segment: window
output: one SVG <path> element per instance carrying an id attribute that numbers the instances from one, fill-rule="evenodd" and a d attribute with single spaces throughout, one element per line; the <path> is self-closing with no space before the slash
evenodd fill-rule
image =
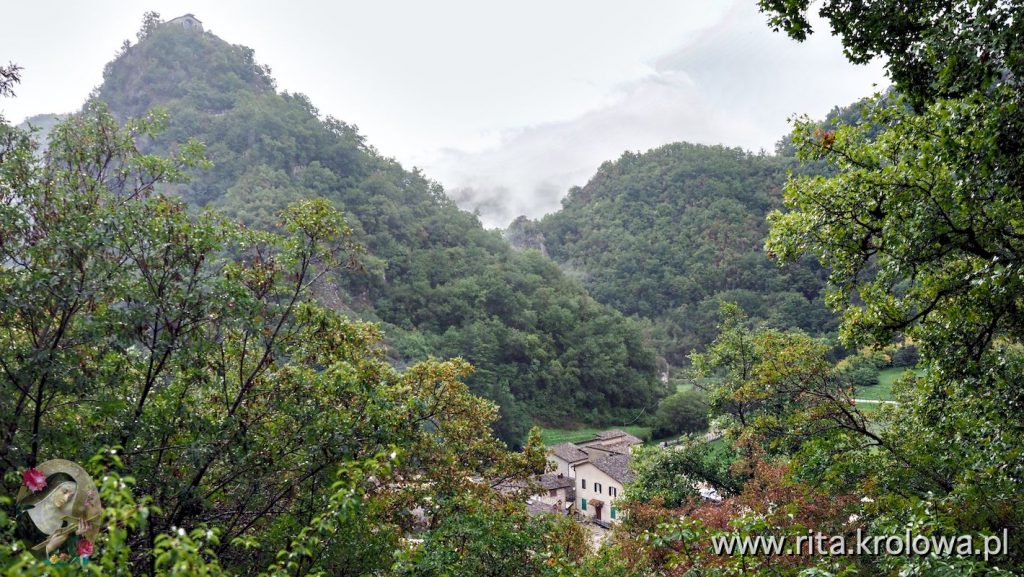
<path id="1" fill-rule="evenodd" d="M 549 496 L 552 497 L 556 497 L 557 495 L 557 490 L 552 489 L 552 490 L 549 491 Z"/>
<path id="2" fill-rule="evenodd" d="M 595 483 L 594 486 L 594 491 L 598 493 L 599 494 L 601 494 L 602 490 L 602 487 L 600 483 Z"/>
<path id="3" fill-rule="evenodd" d="M 610 510 L 610 515 L 611 519 L 616 519 L 616 516 L 617 512 L 615 507 L 611 507 Z"/>
<path id="4" fill-rule="evenodd" d="M 617 495 L 617 489 L 614 487 L 609 487 L 609 495 L 612 497 L 616 497 Z"/>
<path id="5" fill-rule="evenodd" d="M 585 479 L 581 479 L 581 488 L 585 490 L 587 488 Z"/>
<path id="6" fill-rule="evenodd" d="M 586 511 L 587 509 L 587 502 L 585 498 L 581 499 L 581 509 L 582 511 Z"/>

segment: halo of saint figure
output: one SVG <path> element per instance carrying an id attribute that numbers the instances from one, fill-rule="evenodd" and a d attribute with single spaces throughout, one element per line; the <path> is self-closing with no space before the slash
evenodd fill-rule
<path id="1" fill-rule="evenodd" d="M 52 459 L 22 472 L 22 485 L 16 499 L 16 536 L 29 544 L 37 555 L 43 556 L 54 564 L 71 563 L 85 564 L 93 553 L 93 546 L 99 530 L 99 523 L 103 510 L 95 484 L 86 471 L 76 463 L 61 459 Z"/>

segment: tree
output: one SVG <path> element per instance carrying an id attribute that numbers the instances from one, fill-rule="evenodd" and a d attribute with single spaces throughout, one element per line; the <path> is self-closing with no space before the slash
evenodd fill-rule
<path id="1" fill-rule="evenodd" d="M 4 329 L 0 359 L 6 390 L 0 468 L 4 472 L 18 465 L 36 463 L 45 433 L 46 410 L 60 393 L 89 394 L 90 380 L 99 376 L 75 369 L 104 352 L 96 338 L 119 312 L 109 311 L 107 304 L 126 295 L 114 293 L 126 287 L 98 281 L 128 274 L 132 263 L 109 250 L 125 240 L 110 213 L 128 202 L 150 196 L 156 183 L 181 177 L 181 169 L 198 164 L 196 145 L 185 146 L 177 159 L 145 158 L 134 149 L 134 137 L 153 131 L 160 120 L 153 117 L 121 128 L 101 109 L 95 110 L 91 119 L 66 123 L 53 137 L 45 166 L 40 166 L 32 153 L 32 142 L 23 139 L 3 157 L 3 177 L 0 247 L 5 265 L 0 280 Z M 88 138 L 95 143 L 95 150 L 83 150 L 79 145 Z M 172 258 L 188 259 L 189 247 Z M 18 444 L 19 433 L 28 435 Z"/>
<path id="2" fill-rule="evenodd" d="M 982 422 L 1006 423 L 1006 415 L 998 416 L 999 404 L 970 396 L 957 386 L 947 389 L 961 406 L 929 407 L 898 386 L 900 405 L 868 417 L 852 402 L 848 372 L 827 362 L 824 346 L 805 335 L 747 326 L 739 310 L 726 304 L 722 332 L 704 354 L 694 355 L 694 365 L 712 401 L 713 411 L 729 416 L 728 439 L 735 440 L 729 452 L 714 451 L 701 441 L 690 441 L 677 450 L 641 451 L 637 456 L 637 480 L 631 487 L 627 535 L 658 564 L 688 568 L 730 567 L 757 575 L 794 575 L 811 565 L 830 574 L 855 567 L 865 572 L 927 566 L 932 572 L 999 572 L 980 560 L 934 559 L 927 561 L 802 559 L 793 566 L 794 559 L 741 559 L 707 554 L 708 539 L 725 536 L 797 534 L 806 530 L 806 520 L 793 521 L 804 514 L 815 527 L 832 526 L 833 534 L 850 533 L 859 518 L 867 535 L 884 535 L 912 519 L 926 534 L 989 533 L 1016 522 L 1012 484 L 1018 465 L 994 453 L 985 440 L 1015 455 L 1016 435 L 1003 433 L 994 439 Z M 722 505 L 702 506 L 694 491 L 696 482 L 707 482 L 727 495 Z M 1019 359 L 993 377 L 1000 390 L 1021 364 Z M 1009 477 L 996 468 L 977 475 L 981 462 L 994 462 L 1013 471 Z M 992 563 L 1014 563 L 1013 556 Z M 932 510 L 918 506 L 926 498 Z"/>
<path id="3" fill-rule="evenodd" d="M 912 4 L 885 2 L 824 2 L 821 13 L 843 39 L 852 60 L 883 56 L 905 105 L 871 107 L 868 119 L 873 131 L 864 125 L 826 130 L 798 121 L 796 142 L 802 159 L 830 164 L 829 176 L 792 178 L 785 190 L 787 212 L 772 213 L 768 250 L 786 262 L 811 253 L 830 271 L 830 305 L 844 314 L 841 332 L 848 345 L 883 348 L 909 336 L 918 347 L 924 375 L 897 386 L 900 404 L 884 417 L 890 425 L 881 435 L 910 468 L 888 472 L 846 461 L 835 445 L 819 447 L 835 455 L 816 475 L 836 481 L 839 468 L 895 496 L 876 512 L 890 524 L 922 523 L 960 531 L 993 531 L 1020 525 L 1020 491 L 1011 489 L 1024 472 L 1019 456 L 1024 446 L 1021 412 L 1014 409 L 1024 390 L 1024 382 L 1013 368 L 1021 365 L 1024 333 L 1020 312 L 1024 289 L 1019 272 L 1024 263 L 1020 223 L 1024 218 L 1024 154 L 1021 76 L 1022 57 L 1021 2 L 929 2 Z M 807 30 L 806 2 L 761 2 L 780 26 L 799 38 Z M 919 571 L 914 563 L 890 560 L 888 570 Z M 1019 569 L 1024 560 L 1013 553 L 998 564 Z M 922 496 L 933 504 L 926 512 L 915 504 Z"/>
<path id="4" fill-rule="evenodd" d="M 920 357 L 917 347 L 913 344 L 909 344 L 898 348 L 893 352 L 891 362 L 893 367 L 906 367 L 913 368 L 918 364 Z"/>
<path id="5" fill-rule="evenodd" d="M 859 355 L 852 355 L 843 360 L 840 364 L 842 373 L 849 379 L 849 383 L 853 386 L 855 391 L 867 387 L 871 387 L 879 384 L 880 369 L 879 371 L 880 360 L 875 355 L 861 354 Z"/>
<path id="6" fill-rule="evenodd" d="M 137 38 L 140 42 L 145 39 L 163 23 L 159 13 L 154 11 L 147 11 L 144 15 L 142 25 L 137 34 Z"/>
<path id="7" fill-rule="evenodd" d="M 25 134 L 13 130 L 6 122 L 5 118 L 0 113 L 0 163 L 4 156 L 16 151 L 26 149 Z M 20 82 L 21 67 L 9 62 L 8 66 L 0 66 L 0 98 L 14 96 L 14 86 Z"/>
<path id="8" fill-rule="evenodd" d="M 441 505 L 445 512 L 443 518 L 419 545 L 401 555 L 390 574 L 403 577 L 445 575 L 456 577 L 526 577 L 559 575 L 568 566 L 581 560 L 588 550 L 586 529 L 565 515 L 547 514 L 532 517 L 515 504 L 510 503 L 500 506 L 475 501 L 451 500 Z"/>
<path id="9" fill-rule="evenodd" d="M 760 421 L 776 421 L 822 399 L 842 399 L 841 390 L 831 377 L 832 366 L 827 362 L 827 344 L 801 333 L 780 331 L 751 325 L 742 309 L 735 304 L 723 302 L 720 306 L 721 324 L 719 334 L 703 353 L 695 351 L 690 356 L 699 388 L 705 392 L 712 417 L 725 417 L 731 426 L 729 430 L 737 435 L 754 430 Z M 799 394 L 820 387 L 819 394 L 808 396 Z"/>
<path id="10" fill-rule="evenodd" d="M 135 570 L 161 574 L 212 559 L 202 570 L 250 573 L 268 566 L 273 574 L 323 571 L 338 575 L 346 563 L 381 570 L 413 521 L 408 511 L 425 507 L 440 524 L 446 513 L 431 504 L 466 498 L 485 508 L 501 501 L 490 485 L 524 478 L 542 470 L 545 460 L 538 433 L 530 436 L 522 453 L 509 453 L 489 431 L 498 407 L 469 393 L 465 380 L 473 368 L 461 359 L 415 363 L 400 373 L 386 361 L 379 329 L 318 304 L 315 291 L 325 277 L 351 269 L 359 251 L 341 214 L 323 199 L 302 199 L 277 213 L 274 232 L 249 229 L 212 212 L 197 213 L 161 190 L 184 177 L 184 169 L 205 165 L 200 144 L 185 142 L 171 158 L 140 153 L 136 139 L 150 137 L 163 124 L 160 113 L 120 125 L 103 105 L 95 103 L 54 130 L 45 157 L 35 155 L 31 139 L 19 137 L 0 159 L 0 364 L 0 467 L 6 484 L 16 482 L 10 473 L 55 456 L 86 462 L 96 455 L 111 455 L 134 476 L 136 495 L 146 495 L 146 510 L 135 509 L 110 485 L 106 492 L 119 504 L 107 511 L 130 529 L 107 537 L 108 556 L 95 559 L 100 566 L 134 563 Z M 26 543 L 0 549 L 0 562 L 18 564 L 25 572 L 43 570 L 24 554 Z"/>
<path id="11" fill-rule="evenodd" d="M 771 214 L 772 232 L 766 247 L 786 262 L 811 252 L 829 269 L 833 308 L 861 300 L 865 305 L 847 308 L 844 329 L 851 342 L 887 343 L 901 332 L 921 333 L 925 356 L 946 363 L 950 370 L 971 369 L 993 342 L 1005 336 L 1017 341 L 1023 336 L 1017 300 L 1022 288 L 1013 270 L 1020 267 L 1024 246 L 1016 229 L 1022 210 L 1019 198 L 1024 187 L 1024 117 L 1020 79 L 1022 56 L 1020 2 L 936 2 L 932 3 L 858 2 L 824 2 L 820 12 L 843 38 L 850 57 L 856 61 L 884 55 L 898 91 L 915 106 L 874 106 L 868 124 L 824 131 L 803 120 L 796 129 L 802 160 L 825 160 L 838 172 L 835 176 L 796 178 L 786 186 L 786 203 L 792 212 Z M 806 1 L 763 1 L 760 6 L 772 15 L 774 24 L 800 39 L 809 29 Z"/>
<path id="12" fill-rule="evenodd" d="M 628 513 L 618 539 L 619 547 L 654 567 L 647 574 L 680 576 L 689 575 L 750 575 L 778 577 L 851 574 L 859 568 L 864 573 L 863 561 L 851 556 L 818 556 L 809 554 L 806 543 L 797 554 L 796 535 L 807 536 L 810 528 L 825 535 L 842 535 L 848 539 L 853 538 L 858 525 L 850 521 L 849 512 L 855 505 L 856 499 L 849 495 L 837 495 L 816 489 L 793 478 L 785 464 L 761 462 L 755 465 L 745 479 L 737 483 L 739 488 L 715 503 L 687 497 L 667 508 L 669 501 L 657 496 L 650 503 L 630 502 L 625 507 Z M 765 551 L 755 554 L 740 550 L 727 554 L 713 543 L 734 540 L 755 539 L 768 536 L 784 537 L 782 550 L 775 554 Z M 684 460 L 670 455 L 663 459 L 669 467 Z M 812 573 L 807 570 L 816 566 L 829 569 L 828 573 Z M 678 490 L 676 486 L 666 485 L 670 491 Z M 662 472 L 661 477 L 668 479 L 669 475 Z"/>
<path id="13" fill-rule="evenodd" d="M 890 445 L 871 430 L 867 418 L 853 406 L 849 376 L 839 372 L 828 360 L 826 344 L 804 334 L 748 325 L 742 310 L 730 302 L 721 305 L 722 324 L 719 335 L 703 354 L 695 352 L 691 355 L 695 375 L 701 378 L 699 386 L 706 393 L 712 418 L 725 427 L 726 437 L 739 444 L 745 457 L 755 462 L 763 458 L 785 458 L 822 434 L 837 433 L 865 438 L 874 446 L 891 449 Z"/>
<path id="14" fill-rule="evenodd" d="M 1017 229 L 1024 216 L 1020 195 L 1020 154 L 1000 136 L 1018 117 L 1006 86 L 993 89 L 1005 97 L 972 96 L 957 100 L 939 100 L 917 114 L 903 107 L 876 108 L 871 118 L 886 129 L 869 138 L 864 127 L 842 127 L 825 134 L 802 122 L 797 129 L 803 157 L 825 159 L 836 167 L 833 177 L 796 177 L 786 187 L 788 211 L 772 214 L 768 249 L 785 261 L 811 252 L 830 270 L 831 305 L 844 314 L 841 332 L 848 345 L 884 347 L 909 337 L 917 344 L 926 373 L 901 398 L 883 438 L 914 474 L 884 481 L 885 485 L 941 493 L 956 525 L 972 527 L 983 517 L 988 531 L 1020 522 L 1014 515 L 989 511 L 1019 511 L 1018 494 L 1005 488 L 1024 471 L 1016 456 L 1024 445 L 1021 427 L 1020 411 L 1006 411 L 1024 391 L 1024 380 L 1006 368 L 1020 365 L 1023 330 L 1020 313 L 1024 283 L 1017 272 L 1024 263 L 1024 246 Z"/>
<path id="15" fill-rule="evenodd" d="M 1024 61 L 1020 56 L 1023 48 L 1024 26 L 1019 17 L 1024 5 L 1020 0 L 1004 2 L 939 0 L 909 3 L 898 0 L 829 0 L 820 4 L 818 14 L 830 24 L 832 33 L 841 37 L 847 57 L 854 63 L 865 63 L 875 58 L 884 58 L 892 82 L 919 107 L 938 98 L 960 98 L 975 93 L 984 93 L 993 86 L 1006 83 L 1018 84 L 1024 70 Z M 761 11 L 768 13 L 771 26 L 801 41 L 814 31 L 809 20 L 810 0 L 758 0 Z"/>
<path id="16" fill-rule="evenodd" d="M 766 247 L 785 261 L 810 251 L 829 267 L 833 306 L 840 307 L 854 295 L 865 305 L 845 309 L 844 332 L 851 342 L 887 342 L 902 332 L 922 335 L 922 349 L 932 348 L 932 357 L 949 359 L 951 365 L 976 360 L 1002 334 L 1018 340 L 1023 334 L 1015 295 L 1021 294 L 1020 280 L 1011 272 L 1020 266 L 1024 247 L 1013 229 L 1022 212 L 1016 196 L 1020 177 L 1013 167 L 1023 160 L 1010 158 L 997 135 L 1014 114 L 1009 105 L 970 99 L 936 103 L 921 115 L 897 108 L 877 109 L 874 121 L 890 128 L 869 141 L 861 128 L 848 127 L 823 135 L 804 123 L 799 128 L 805 158 L 822 157 L 834 163 L 840 173 L 832 177 L 796 178 L 787 185 L 786 198 L 792 212 L 771 214 L 772 232 Z M 955 349 L 965 355 L 950 355 Z"/>
<path id="17" fill-rule="evenodd" d="M 8 66 L 0 66 L 0 97 L 7 97 L 14 96 L 13 86 L 20 82 L 20 77 L 21 67 L 9 62 Z"/>
<path id="18" fill-rule="evenodd" d="M 654 429 L 652 434 L 655 439 L 665 438 L 683 433 L 691 433 L 701 431 L 707 428 L 708 418 L 707 419 L 708 409 L 702 394 L 692 390 L 678 392 L 665 398 L 659 403 L 653 419 Z"/>
<path id="19" fill-rule="evenodd" d="M 680 443 L 667 449 L 645 448 L 636 448 L 631 466 L 636 473 L 636 479 L 627 487 L 626 496 L 630 502 L 651 503 L 656 500 L 664 507 L 675 509 L 699 498 L 698 484 L 706 484 L 725 494 L 738 494 L 749 476 L 743 472 L 733 472 L 732 468 L 739 458 L 738 454 L 727 445 L 710 443 L 701 438 L 683 438 Z"/>

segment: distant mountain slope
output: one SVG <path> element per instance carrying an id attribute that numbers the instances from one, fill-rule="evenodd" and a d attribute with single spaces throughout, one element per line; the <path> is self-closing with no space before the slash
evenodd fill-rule
<path id="1" fill-rule="evenodd" d="M 595 298 L 625 313 L 649 319 L 660 351 L 672 365 L 683 364 L 690 349 L 709 343 L 715 332 L 719 299 L 739 302 L 754 320 L 815 333 L 833 331 L 836 321 L 823 305 L 823 274 L 813 263 L 780 269 L 763 253 L 767 212 L 781 204 L 781 188 L 794 161 L 786 156 L 753 155 L 738 149 L 680 143 L 667 145 L 641 154 L 627 152 L 614 162 L 606 162 L 585 186 L 573 188 L 564 200 L 562 209 L 536 222 L 517 220 L 509 238 L 542 246 L 551 257 L 578 275 Z"/>
<path id="2" fill-rule="evenodd" d="M 69 116 L 66 114 L 54 114 L 40 114 L 28 118 L 18 125 L 18 129 L 35 131 L 34 138 L 39 144 L 45 144 L 52 129 Z M 38 154 L 42 154 L 43 148 L 40 147 Z"/>
<path id="3" fill-rule="evenodd" d="M 213 35 L 166 24 L 144 28 L 139 44 L 128 46 L 105 68 L 104 81 L 96 93 L 121 118 L 142 115 L 156 105 L 169 111 L 169 127 L 147 146 L 164 150 L 193 137 L 205 142 L 214 167 L 174 191 L 198 206 L 213 206 L 246 223 L 262 227 L 276 227 L 275 212 L 293 199 L 316 195 L 331 199 L 347 214 L 358 239 L 367 246 L 366 274 L 338 274 L 336 303 L 367 319 L 383 322 L 397 363 L 427 356 L 464 356 L 478 367 L 469 385 L 477 392 L 500 402 L 503 411 L 498 433 L 513 444 L 521 439 L 530 420 L 556 424 L 579 422 L 601 423 L 652 406 L 663 393 L 655 374 L 654 354 L 642 339 L 639 326 L 610 307 L 592 300 L 578 282 L 566 277 L 554 263 L 540 254 L 516 252 L 496 233 L 484 230 L 474 215 L 458 209 L 439 186 L 418 172 L 408 171 L 365 144 L 356 127 L 332 118 L 321 118 L 312 103 L 302 95 L 276 92 L 269 70 L 256 64 L 251 49 L 231 45 Z"/>

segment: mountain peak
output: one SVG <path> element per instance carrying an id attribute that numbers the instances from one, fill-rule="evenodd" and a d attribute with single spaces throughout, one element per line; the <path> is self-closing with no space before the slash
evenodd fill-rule
<path id="1" fill-rule="evenodd" d="M 133 45 L 126 42 L 114 60 L 107 64 L 97 96 L 109 104 L 119 117 L 140 116 L 155 106 L 174 108 L 181 103 L 186 108 L 207 113 L 219 114 L 234 107 L 243 97 L 274 92 L 275 86 L 268 67 L 256 63 L 254 51 L 249 47 L 231 44 L 204 29 L 201 21 L 191 12 L 162 23 L 157 15 L 148 15 L 138 35 L 140 41 Z"/>
<path id="2" fill-rule="evenodd" d="M 268 68 L 256 64 L 252 49 L 230 44 L 210 33 L 148 13 L 137 44 L 127 46 L 107 68 L 98 95 L 118 118 L 136 117 L 157 105 L 168 111 L 166 130 L 143 143 L 146 151 L 168 151 L 191 138 L 203 143 L 212 165 L 170 191 L 196 206 L 210 206 L 250 227 L 275 229 L 281 210 L 296 199 L 322 197 L 344 210 L 356 240 L 366 249 L 361 274 L 336 269 L 326 273 L 322 299 L 361 317 L 382 323 L 394 362 L 405 365 L 428 356 L 462 356 L 479 369 L 465 380 L 469 388 L 502 406 L 495 432 L 515 446 L 523 442 L 531 421 L 562 422 L 566 415 L 584 415 L 593 422 L 625 422 L 656 403 L 665 391 L 657 379 L 655 356 L 645 344 L 640 326 L 592 298 L 551 261 L 535 251 L 516 252 L 496 234 L 483 229 L 475 215 L 459 209 L 438 185 L 367 148 L 355 127 L 333 118 L 321 118 L 309 98 L 297 93 L 276 93 Z"/>

